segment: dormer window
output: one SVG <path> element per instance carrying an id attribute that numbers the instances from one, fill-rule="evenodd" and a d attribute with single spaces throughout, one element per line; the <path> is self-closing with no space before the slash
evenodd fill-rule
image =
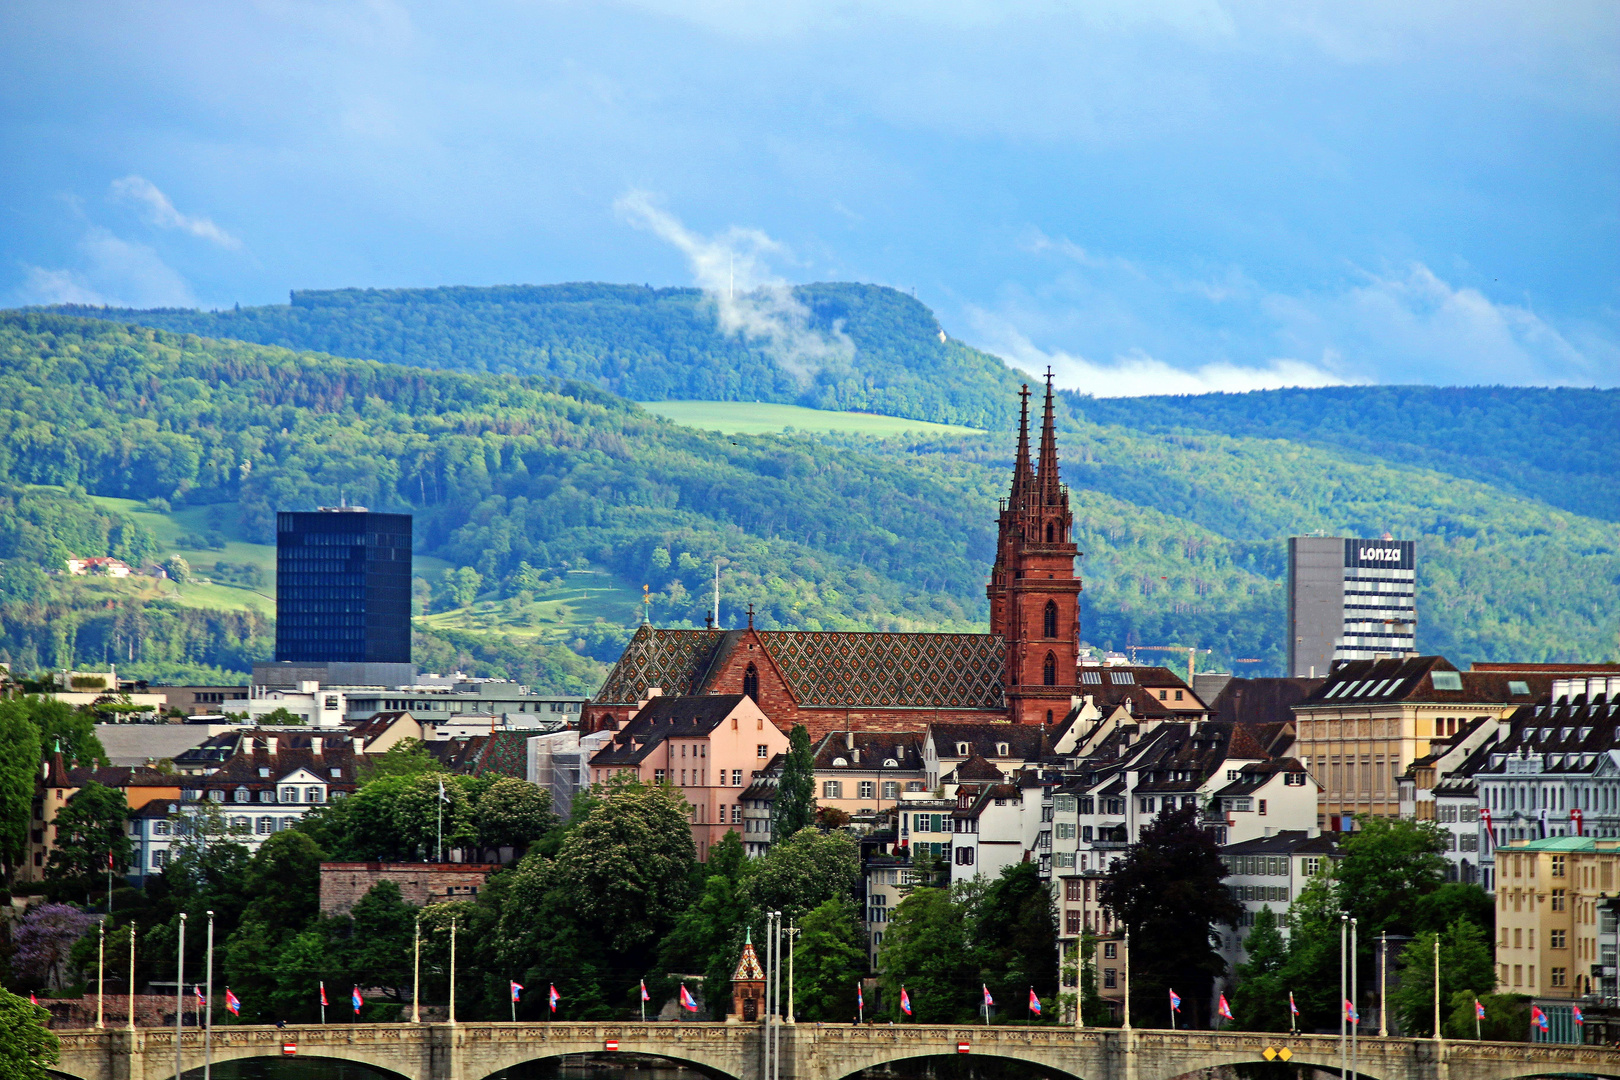
<path id="1" fill-rule="evenodd" d="M 970 747 L 968 743 L 959 741 L 956 745 L 956 756 L 965 758 L 970 756 Z"/>
<path id="2" fill-rule="evenodd" d="M 258 769 L 258 775 L 262 778 L 266 778 L 270 776 L 270 769 L 267 767 L 262 767 Z"/>
<path id="3" fill-rule="evenodd" d="M 1009 743 L 1001 742 L 996 745 L 997 756 L 1003 758 L 1009 757 Z"/>

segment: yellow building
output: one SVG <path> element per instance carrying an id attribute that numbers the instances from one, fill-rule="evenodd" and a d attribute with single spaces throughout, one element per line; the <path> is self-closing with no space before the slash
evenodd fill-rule
<path id="1" fill-rule="evenodd" d="M 1620 840 L 1604 840 L 1581 836 L 1561 836 L 1513 844 L 1497 849 L 1497 976 L 1500 990 L 1553 1000 L 1578 998 L 1594 991 L 1591 973 L 1599 961 L 1600 902 L 1615 891 Z"/>
<path id="2" fill-rule="evenodd" d="M 1479 718 L 1506 719 L 1519 706 L 1532 703 L 1549 688 L 1552 675 L 1513 671 L 1458 671 L 1441 656 L 1425 656 L 1349 662 L 1338 667 L 1326 682 L 1293 708 L 1298 734 L 1297 754 L 1319 785 L 1319 828 L 1335 832 L 1345 828 L 1347 818 L 1357 813 L 1396 818 L 1401 813 L 1397 780 L 1411 764 Z"/>

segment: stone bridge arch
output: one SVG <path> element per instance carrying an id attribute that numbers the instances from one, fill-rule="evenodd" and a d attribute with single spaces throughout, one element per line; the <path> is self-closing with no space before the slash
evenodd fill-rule
<path id="1" fill-rule="evenodd" d="M 621 1051 L 653 1056 L 692 1068 L 716 1080 L 744 1080 L 757 1074 L 758 1041 L 756 1025 L 640 1022 L 623 1024 L 484 1024 L 459 1026 L 457 1049 L 462 1080 L 480 1080 L 522 1064 L 566 1056 L 608 1054 L 608 1043 L 617 1043 Z"/>

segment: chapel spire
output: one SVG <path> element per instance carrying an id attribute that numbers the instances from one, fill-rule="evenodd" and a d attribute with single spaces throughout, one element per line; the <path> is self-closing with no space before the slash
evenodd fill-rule
<path id="1" fill-rule="evenodd" d="M 1035 481 L 1030 458 L 1029 419 L 1029 387 L 1025 383 L 1020 390 L 1020 422 L 1011 489 L 1007 506 L 1014 510 L 1021 509 L 1027 500 L 1034 494 Z"/>
<path id="2" fill-rule="evenodd" d="M 1060 505 L 1065 499 L 1065 493 L 1060 479 L 1055 432 L 1053 373 L 1049 366 L 1046 376 L 1046 388 L 1039 449 L 1039 467 L 1037 483 L 1040 505 L 1051 507 Z"/>

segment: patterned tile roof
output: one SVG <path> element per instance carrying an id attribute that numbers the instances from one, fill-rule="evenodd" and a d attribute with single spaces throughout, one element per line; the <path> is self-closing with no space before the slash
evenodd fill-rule
<path id="1" fill-rule="evenodd" d="M 801 707 L 900 707 L 1004 710 L 1005 706 L 1001 677 L 1005 641 L 999 635 L 820 631 L 762 631 L 756 635 Z M 668 695 L 704 694 L 718 654 L 742 635 L 738 631 L 658 629 L 644 625 L 637 631 L 594 700 L 599 703 L 630 703 L 646 699 L 648 688 L 658 687 Z"/>
<path id="2" fill-rule="evenodd" d="M 1005 643 L 999 635 L 972 634 L 773 631 L 759 633 L 760 640 L 788 683 L 799 705 L 806 707 L 887 706 L 896 707 L 1001 709 L 1005 707 L 1001 677 Z"/>

